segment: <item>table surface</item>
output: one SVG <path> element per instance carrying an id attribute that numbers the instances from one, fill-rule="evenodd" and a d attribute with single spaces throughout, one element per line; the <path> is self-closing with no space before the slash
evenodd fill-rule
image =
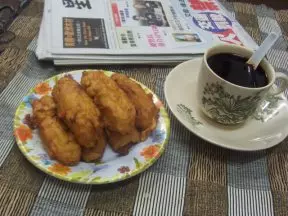
<path id="1" fill-rule="evenodd" d="M 66 67 L 56 68 L 49 62 L 39 62 L 34 55 L 36 40 L 43 9 L 43 2 L 39 0 L 33 0 L 30 4 L 16 19 L 12 24 L 9 30 L 16 34 L 16 39 L 10 43 L 0 57 L 0 202 L 1 215 L 110 215 L 120 216 L 137 215 L 154 215 L 219 216 L 225 215 L 238 216 L 242 215 L 261 216 L 287 216 L 288 212 L 288 139 L 272 149 L 258 152 L 245 153 L 232 151 L 220 148 L 205 142 L 186 130 L 169 112 L 171 120 L 171 137 L 164 155 L 147 171 L 129 180 L 120 183 L 100 186 L 79 185 L 64 182 L 48 176 L 35 168 L 23 157 L 15 143 L 13 135 L 12 122 L 15 110 L 25 93 L 37 83 L 55 74 L 75 69 Z M 288 73 L 288 10 L 274 10 L 263 5 L 254 5 L 246 3 L 228 2 L 221 0 L 231 14 L 239 21 L 258 44 L 273 30 L 281 32 L 282 36 L 267 56 L 277 71 Z M 163 84 L 172 67 L 163 67 L 137 66 L 130 66 L 96 67 L 125 73 L 150 87 L 165 102 L 163 91 Z"/>

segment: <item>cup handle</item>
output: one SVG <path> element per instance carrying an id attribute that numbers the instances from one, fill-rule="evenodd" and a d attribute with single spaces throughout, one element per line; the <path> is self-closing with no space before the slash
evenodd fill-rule
<path id="1" fill-rule="evenodd" d="M 288 76 L 283 73 L 277 72 L 275 74 L 276 77 L 275 81 L 280 81 L 280 85 L 275 88 L 273 88 L 269 91 L 269 95 L 276 95 L 281 93 L 285 91 L 288 87 Z"/>

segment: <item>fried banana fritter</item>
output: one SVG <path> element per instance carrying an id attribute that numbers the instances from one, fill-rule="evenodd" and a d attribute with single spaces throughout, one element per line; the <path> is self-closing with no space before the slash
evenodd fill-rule
<path id="1" fill-rule="evenodd" d="M 93 98 L 94 102 L 96 103 L 100 110 L 105 128 L 111 131 L 119 133 L 123 135 L 128 134 L 135 129 L 135 116 L 136 114 L 134 106 L 127 96 L 110 77 L 106 76 L 103 72 L 83 72 L 81 84 L 86 91 L 89 96 Z"/>
<path id="2" fill-rule="evenodd" d="M 80 161 L 81 153 L 81 148 L 76 142 L 72 134 L 65 130 L 65 128 L 61 121 L 56 117 L 56 107 L 55 103 L 52 98 L 53 97 L 48 96 L 44 96 L 39 100 L 34 100 L 32 105 L 33 109 L 33 118 L 36 124 L 39 128 L 41 138 L 43 142 L 45 148 L 51 158 L 53 158 L 66 165 L 72 165 L 76 164 Z"/>
<path id="3" fill-rule="evenodd" d="M 135 127 L 129 134 L 122 135 L 122 134 L 115 132 L 107 130 L 106 131 L 108 140 L 113 150 L 123 155 L 127 154 L 131 146 L 136 143 L 140 141 L 140 134 Z"/>
<path id="4" fill-rule="evenodd" d="M 97 72 L 84 72 L 82 76 L 81 84 L 89 95 L 93 98 L 100 110 L 108 140 L 113 150 L 121 154 L 126 154 L 131 146 L 131 145 L 140 141 L 140 135 L 135 126 L 135 118 L 136 114 L 135 107 L 127 96 L 110 77 L 106 76 L 103 72 L 99 71 Z"/>
<path id="5" fill-rule="evenodd" d="M 33 118 L 36 124 L 40 124 L 45 118 L 50 117 L 56 117 L 57 113 L 56 112 L 56 105 L 52 97 L 47 95 L 38 100 L 34 100 L 32 105 L 33 111 Z"/>
<path id="6" fill-rule="evenodd" d="M 82 147 L 86 148 L 90 148 L 94 147 L 103 140 L 103 129 L 100 122 L 100 113 L 90 97 L 86 93 L 78 83 L 70 76 L 65 76 L 58 81 L 53 90 L 52 94 L 57 106 L 57 112 L 59 117 L 63 120 L 74 135 L 77 141 Z"/>
<path id="7" fill-rule="evenodd" d="M 89 162 L 96 161 L 102 158 L 106 145 L 106 141 L 104 133 L 103 135 L 101 135 L 99 140 L 98 141 L 97 145 L 91 148 L 82 148 L 82 158 L 85 162 Z"/>
<path id="8" fill-rule="evenodd" d="M 153 102 L 153 95 L 151 94 L 146 94 L 142 87 L 138 84 L 125 75 L 121 74 L 118 74 L 114 73 L 111 78 L 117 83 L 117 84 L 127 95 L 135 107 L 136 111 L 136 128 L 141 132 L 142 132 L 141 140 L 145 140 L 149 135 L 151 131 L 152 131 L 156 128 L 157 124 L 157 117 L 159 110 L 155 105 Z"/>

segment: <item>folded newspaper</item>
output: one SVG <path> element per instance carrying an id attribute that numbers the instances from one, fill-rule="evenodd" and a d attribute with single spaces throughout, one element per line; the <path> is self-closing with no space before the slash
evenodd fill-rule
<path id="1" fill-rule="evenodd" d="M 55 64 L 128 64 L 175 64 L 195 57 L 202 54 L 211 46 L 218 43 L 226 43 L 242 45 L 254 49 L 258 46 L 229 12 L 216 0 L 110 0 L 45 0 L 44 12 L 37 43 L 36 56 L 41 60 L 53 60 Z"/>

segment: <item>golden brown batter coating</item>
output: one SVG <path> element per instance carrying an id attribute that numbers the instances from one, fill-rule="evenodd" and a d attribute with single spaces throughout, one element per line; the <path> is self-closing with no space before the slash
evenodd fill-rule
<path id="1" fill-rule="evenodd" d="M 155 105 L 153 101 L 152 94 L 146 94 L 146 93 L 141 86 L 134 81 L 130 79 L 126 75 L 120 74 L 116 74 L 116 73 L 112 75 L 112 78 L 117 84 L 127 95 L 135 107 L 136 111 L 136 128 L 143 133 L 141 140 L 145 140 L 149 135 L 149 133 L 153 131 L 156 128 L 157 124 L 157 117 L 159 110 Z"/>
<path id="2" fill-rule="evenodd" d="M 106 129 L 122 134 L 129 134 L 135 127 L 135 116 L 136 114 L 135 109 L 132 103 L 127 96 L 110 77 L 108 77 L 102 72 L 83 72 L 81 84 L 88 94 L 92 98 L 99 108 L 101 113 L 104 125 Z"/>
<path id="3" fill-rule="evenodd" d="M 82 148 L 82 158 L 85 162 L 89 162 L 96 161 L 102 158 L 106 145 L 106 143 L 105 134 L 104 134 L 99 137 L 102 138 L 98 140 L 97 145 L 91 148 Z"/>
<path id="4" fill-rule="evenodd" d="M 93 147 L 103 140 L 103 129 L 100 122 L 100 113 L 90 97 L 86 93 L 82 88 L 73 78 L 69 76 L 65 76 L 58 81 L 53 90 L 52 94 L 57 106 L 57 111 L 58 115 L 65 123 L 74 135 L 77 141 L 82 147 L 89 148 Z"/>
<path id="5" fill-rule="evenodd" d="M 56 106 L 51 96 L 45 96 L 38 100 L 34 100 L 32 105 L 33 109 L 33 117 L 35 121 L 39 128 L 41 138 L 45 148 L 51 158 L 53 158 L 66 165 L 72 165 L 77 164 L 80 160 L 81 152 L 81 148 L 76 142 L 72 134 L 65 130 L 65 128 L 61 121 L 56 117 Z"/>
<path id="6" fill-rule="evenodd" d="M 135 144 L 140 141 L 140 134 L 135 127 L 129 134 L 127 134 L 123 135 L 112 131 L 106 130 L 107 136 L 107 138 L 113 150 L 119 153 L 124 155 L 127 154 L 130 148 L 133 144 Z"/>
<path id="7" fill-rule="evenodd" d="M 34 100 L 32 105 L 33 109 L 33 118 L 37 124 L 44 120 L 45 118 L 50 117 L 56 117 L 57 113 L 56 112 L 56 105 L 52 97 L 45 95 L 47 96 L 43 96 L 42 98 L 38 100 Z"/>

